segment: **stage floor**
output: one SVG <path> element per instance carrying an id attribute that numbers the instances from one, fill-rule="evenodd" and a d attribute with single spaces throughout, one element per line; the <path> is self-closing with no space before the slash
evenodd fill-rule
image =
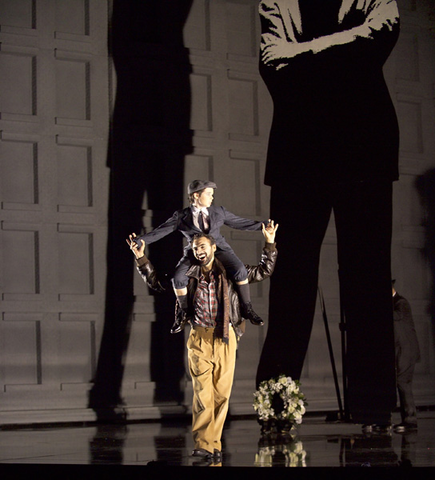
<path id="1" fill-rule="evenodd" d="M 295 466 L 320 467 L 435 467 L 435 410 L 419 411 L 419 427 L 417 432 L 406 434 L 389 433 L 364 435 L 360 425 L 327 421 L 325 414 L 308 414 L 290 439 L 283 442 L 268 442 L 261 439 L 259 426 L 255 418 L 228 419 L 224 430 L 222 463 L 214 466 L 233 467 L 290 467 Z M 0 432 L 0 474 L 5 467 L 31 467 L 34 473 L 42 466 L 68 466 L 67 472 L 74 472 L 74 466 L 95 465 L 114 467 L 118 465 L 128 466 L 166 466 L 189 467 L 196 466 L 196 461 L 190 455 L 193 445 L 188 420 L 167 420 L 160 422 L 150 422 L 119 424 L 77 425 L 3 428 Z M 393 423 L 400 423 L 396 412 L 393 416 Z"/>

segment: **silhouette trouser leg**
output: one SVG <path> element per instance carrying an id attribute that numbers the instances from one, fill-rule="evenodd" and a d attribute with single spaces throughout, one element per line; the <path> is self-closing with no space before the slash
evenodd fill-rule
<path id="1" fill-rule="evenodd" d="M 346 366 L 349 408 L 353 420 L 357 423 L 387 423 L 396 403 L 394 330 L 391 294 L 391 253 L 392 219 L 392 182 L 361 182 L 354 185 L 348 185 L 338 190 L 334 202 L 334 211 L 337 234 L 340 283 L 340 292 L 345 316 L 346 338 Z"/>
<path id="2" fill-rule="evenodd" d="M 332 209 L 331 202 L 326 193 L 319 187 L 293 185 L 287 188 L 271 188 L 271 217 L 279 226 L 277 239 L 279 254 L 274 272 L 270 279 L 269 310 L 267 333 L 261 354 L 257 371 L 257 385 L 262 381 L 283 373 L 295 379 L 300 379 L 311 333 L 317 296 L 319 260 L 322 243 Z"/>
<path id="3" fill-rule="evenodd" d="M 335 217 L 340 280 L 340 292 L 346 316 L 346 329 L 349 403 L 354 420 L 363 423 L 379 423 L 386 421 L 395 403 L 394 348 L 391 291 L 391 272 L 390 263 L 392 211 L 392 182 L 356 182 L 339 185 L 296 185 L 289 188 L 271 189 L 271 216 L 280 226 L 278 239 L 279 245 L 279 257 L 270 285 L 268 329 L 257 372 L 257 383 L 282 373 L 296 379 L 300 378 L 310 338 L 317 294 L 320 251 L 332 209 Z"/>

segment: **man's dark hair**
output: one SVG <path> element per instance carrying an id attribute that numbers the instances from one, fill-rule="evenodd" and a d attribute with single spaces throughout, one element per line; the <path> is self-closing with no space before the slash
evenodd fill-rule
<path id="1" fill-rule="evenodd" d="M 211 245 L 216 245 L 216 242 L 213 236 L 209 234 L 203 233 L 198 233 L 200 234 L 195 234 L 193 237 L 192 242 L 201 238 L 205 238 L 208 239 Z"/>

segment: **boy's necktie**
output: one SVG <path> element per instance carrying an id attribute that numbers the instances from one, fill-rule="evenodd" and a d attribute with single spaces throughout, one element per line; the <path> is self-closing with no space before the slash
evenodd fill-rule
<path id="1" fill-rule="evenodd" d="M 208 223 L 202 211 L 200 211 L 198 217 L 198 221 L 200 228 L 204 233 L 208 233 L 209 229 Z"/>

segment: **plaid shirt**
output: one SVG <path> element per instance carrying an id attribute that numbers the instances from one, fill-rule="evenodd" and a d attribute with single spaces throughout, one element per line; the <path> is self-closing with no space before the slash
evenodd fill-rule
<path id="1" fill-rule="evenodd" d="M 217 284 L 215 275 L 212 270 L 210 273 L 210 280 L 208 284 L 203 274 L 199 279 L 194 298 L 194 323 L 199 326 L 210 328 L 216 327 L 221 321 L 221 316 L 216 291 Z"/>

